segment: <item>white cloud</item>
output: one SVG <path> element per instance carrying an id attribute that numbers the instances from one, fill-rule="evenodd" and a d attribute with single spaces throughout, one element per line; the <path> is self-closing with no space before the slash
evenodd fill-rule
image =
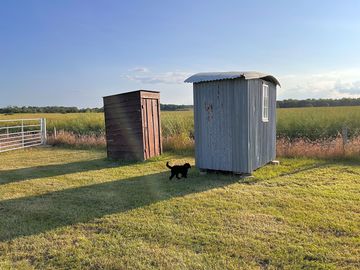
<path id="1" fill-rule="evenodd" d="M 337 90 L 341 93 L 357 95 L 360 95 L 360 79 L 359 81 L 343 83 L 341 81 L 337 82 L 335 86 Z"/>
<path id="2" fill-rule="evenodd" d="M 337 98 L 350 97 L 355 98 L 360 97 L 360 69 L 348 69 L 346 70 L 339 70 L 310 74 L 288 74 L 279 77 L 282 87 L 278 89 L 278 99 L 286 99 L 291 98 L 296 99 L 319 98 Z M 132 69 L 130 73 L 123 75 L 125 79 L 145 85 L 154 84 L 178 85 L 184 87 L 184 80 L 193 74 L 193 72 L 176 71 L 159 73 L 150 72 L 149 69 L 140 67 Z"/>
<path id="3" fill-rule="evenodd" d="M 185 72 L 180 72 L 176 71 L 174 72 L 158 73 L 156 74 L 152 73 L 144 75 L 138 75 L 128 74 L 123 77 L 127 78 L 129 80 L 139 82 L 145 84 L 183 84 L 185 79 L 190 76 L 191 73 Z"/>
<path id="4" fill-rule="evenodd" d="M 347 70 L 341 70 L 326 72 L 315 74 L 300 74 L 294 75 L 294 74 L 282 76 L 279 78 L 282 84 L 282 88 L 280 88 L 278 98 L 281 99 L 293 98 L 297 99 L 316 98 L 329 98 L 356 97 L 360 97 L 360 69 L 349 69 Z"/>
<path id="5" fill-rule="evenodd" d="M 131 72 L 134 72 L 145 73 L 149 72 L 149 69 L 145 67 L 136 67 L 128 70 Z"/>

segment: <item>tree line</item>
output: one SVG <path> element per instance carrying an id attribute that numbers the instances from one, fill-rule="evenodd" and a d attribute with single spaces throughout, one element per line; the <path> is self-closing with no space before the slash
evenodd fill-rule
<path id="1" fill-rule="evenodd" d="M 322 107 L 345 106 L 360 106 L 360 98 L 343 98 L 341 99 L 304 99 L 306 100 L 289 99 L 277 101 L 277 108 L 288 108 L 311 107 Z M 0 108 L 0 114 L 32 113 L 73 113 L 96 112 L 103 112 L 103 108 L 83 108 L 60 106 L 47 106 L 43 107 L 33 106 L 24 106 L 20 107 L 16 106 L 7 106 L 9 107 Z M 193 105 L 161 104 L 161 111 L 178 111 L 189 110 L 193 109 Z"/>
<path id="2" fill-rule="evenodd" d="M 309 107 L 325 107 L 346 106 L 360 106 L 360 98 L 344 98 L 340 99 L 306 99 L 304 100 L 288 99 L 280 101 L 277 101 L 277 107 L 280 108 L 288 108 Z"/>
<path id="3" fill-rule="evenodd" d="M 56 106 L 47 106 L 43 107 L 33 106 L 24 106 L 20 107 L 16 106 L 9 106 L 4 108 L 0 108 L 0 114 L 6 114 L 27 113 L 73 113 L 94 112 L 103 112 L 103 108 L 84 108 L 80 109 L 76 107 Z"/>
<path id="4" fill-rule="evenodd" d="M 79 108 L 72 106 L 73 107 L 59 106 L 47 106 L 43 107 L 35 106 L 7 106 L 9 107 L 0 108 L 0 114 L 5 114 L 28 113 L 73 113 L 96 112 L 103 112 L 103 108 Z M 189 110 L 194 107 L 191 105 L 185 105 L 165 104 L 160 104 L 161 110 L 166 111 L 170 111 Z"/>

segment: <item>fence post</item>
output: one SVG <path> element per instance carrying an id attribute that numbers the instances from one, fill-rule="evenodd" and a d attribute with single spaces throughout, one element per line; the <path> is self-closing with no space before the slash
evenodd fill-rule
<path id="1" fill-rule="evenodd" d="M 47 138 L 46 122 L 46 118 L 41 118 L 41 144 L 44 145 L 46 144 Z"/>
<path id="2" fill-rule="evenodd" d="M 25 140 L 24 135 L 24 121 L 22 118 L 21 123 L 21 128 L 22 142 L 22 147 L 26 146 L 25 145 L 25 141 L 23 140 Z"/>

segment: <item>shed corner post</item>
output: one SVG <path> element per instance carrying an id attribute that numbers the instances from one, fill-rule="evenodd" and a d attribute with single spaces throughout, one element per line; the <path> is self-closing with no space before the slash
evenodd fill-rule
<path id="1" fill-rule="evenodd" d="M 251 83 L 251 81 L 247 80 L 245 80 L 246 86 L 247 103 L 246 107 L 247 107 L 246 111 L 247 115 L 247 167 L 247 172 L 245 173 L 249 173 L 251 174 L 253 170 L 252 157 L 251 153 L 252 153 L 253 142 L 252 137 L 251 130 L 252 132 L 252 126 L 251 126 L 253 118 L 253 106 L 255 106 L 256 105 L 252 103 L 252 99 L 253 100 L 251 96 L 252 92 L 250 89 Z"/>

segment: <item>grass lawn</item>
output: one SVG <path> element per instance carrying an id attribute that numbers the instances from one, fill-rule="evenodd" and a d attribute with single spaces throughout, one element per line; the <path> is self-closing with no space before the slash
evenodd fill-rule
<path id="1" fill-rule="evenodd" d="M 194 162 L 193 157 L 168 154 L 143 163 L 122 163 L 106 160 L 104 151 L 75 150 L 56 148 L 38 148 L 0 154 L 0 269 L 237 269 L 241 268 L 260 269 L 284 268 L 293 269 L 305 268 L 314 269 L 360 269 L 360 166 L 354 161 L 333 162 L 321 160 L 299 159 L 283 159 L 280 166 L 266 166 L 255 172 L 254 178 L 242 179 L 233 176 L 212 174 L 200 175 L 196 169 L 192 169 L 188 179 L 169 181 L 165 162 L 169 160 L 174 163 Z"/>

